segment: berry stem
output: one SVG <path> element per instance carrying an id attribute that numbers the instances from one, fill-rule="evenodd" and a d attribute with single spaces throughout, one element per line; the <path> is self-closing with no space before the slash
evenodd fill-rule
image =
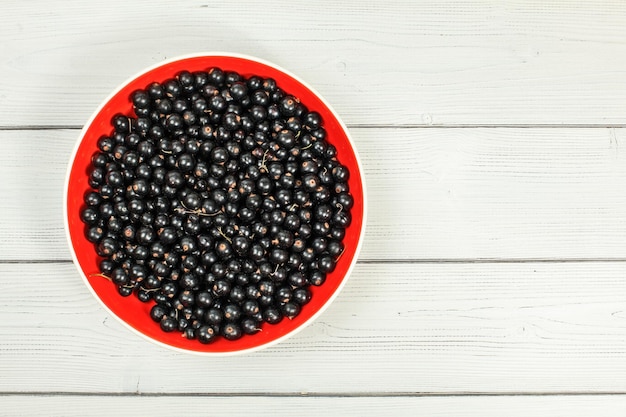
<path id="1" fill-rule="evenodd" d="M 223 212 L 220 210 L 215 213 L 211 214 L 203 212 L 201 209 L 192 210 L 188 209 L 183 206 L 183 208 L 179 208 L 181 207 L 175 209 L 176 211 L 182 214 L 194 214 L 200 216 L 202 216 L 213 217 Z"/>
<path id="2" fill-rule="evenodd" d="M 264 152 L 261 164 L 259 168 L 259 170 L 263 169 L 267 174 L 269 171 L 266 165 L 266 160 L 269 149 Z"/>
<path id="3" fill-rule="evenodd" d="M 225 235 L 221 228 L 222 227 L 218 227 L 217 229 L 220 235 L 230 243 L 228 244 L 232 244 L 232 239 Z"/>
<path id="4" fill-rule="evenodd" d="M 106 279 L 112 282 L 112 278 L 102 273 L 94 273 L 89 275 L 90 279 L 92 277 L 101 277 Z"/>

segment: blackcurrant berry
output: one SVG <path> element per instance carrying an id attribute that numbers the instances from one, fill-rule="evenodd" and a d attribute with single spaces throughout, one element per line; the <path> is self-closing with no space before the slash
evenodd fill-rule
<path id="1" fill-rule="evenodd" d="M 200 327 L 197 331 L 197 338 L 200 343 L 207 344 L 213 342 L 218 336 L 217 332 L 213 326 L 206 325 Z"/>
<path id="2" fill-rule="evenodd" d="M 281 321 L 282 321 L 283 316 L 279 308 L 272 306 L 270 306 L 264 310 L 262 314 L 263 315 L 263 319 L 270 324 L 277 324 Z"/>
<path id="3" fill-rule="evenodd" d="M 238 324 L 229 322 L 223 325 L 221 333 L 226 340 L 236 340 L 242 337 L 243 333 L 241 328 Z"/>
<path id="4" fill-rule="evenodd" d="M 299 314 L 300 310 L 300 306 L 297 303 L 293 302 L 288 302 L 283 305 L 281 309 L 284 316 L 290 319 L 292 319 Z"/>
<path id="5" fill-rule="evenodd" d="M 160 328 L 165 332 L 171 332 L 177 329 L 178 325 L 177 321 L 173 318 L 168 316 L 163 316 L 163 317 L 160 322 Z"/>
<path id="6" fill-rule="evenodd" d="M 241 328 L 243 332 L 243 333 L 251 335 L 256 333 L 261 330 L 259 321 L 253 318 L 249 317 L 245 318 L 241 321 Z"/>

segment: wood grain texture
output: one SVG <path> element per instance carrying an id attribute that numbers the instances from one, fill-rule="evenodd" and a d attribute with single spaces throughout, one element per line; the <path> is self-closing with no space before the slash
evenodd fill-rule
<path id="1" fill-rule="evenodd" d="M 366 235 L 361 260 L 459 259 L 624 259 L 626 243 L 626 154 L 623 150 L 626 134 L 624 129 L 355 129 L 350 130 L 362 159 L 368 191 L 369 214 Z M 0 184 L 5 215 L 0 220 L 0 234 L 6 239 L 0 260 L 69 259 L 62 219 L 62 199 L 65 173 L 72 149 L 79 135 L 78 130 L 36 130 L 32 131 L 0 131 L 0 176 L 7 179 Z"/>
<path id="2" fill-rule="evenodd" d="M 622 1 L 412 1 L 408 0 L 293 3 L 243 0 L 235 4 L 193 0 L 175 3 L 161 0 L 29 1 L 5 0 L 0 7 L 0 393 L 0 416 L 200 415 L 511 416 L 624 416 L 626 412 L 626 154 L 623 150 L 626 137 L 626 3 Z M 62 222 L 63 182 L 70 154 L 82 126 L 102 100 L 133 73 L 168 58 L 202 51 L 228 51 L 261 57 L 288 69 L 319 90 L 349 126 L 363 162 L 369 197 L 369 221 L 361 259 L 342 293 L 318 321 L 294 337 L 270 349 L 241 357 L 219 358 L 189 356 L 151 345 L 115 321 L 90 294 L 70 260 Z"/>
<path id="3" fill-rule="evenodd" d="M 0 264 L 2 287 L 0 299 L 0 392 L 143 393 L 266 394 L 353 395 L 431 393 L 586 393 L 626 392 L 626 307 L 626 262 L 586 262 L 582 263 L 425 264 L 359 264 L 339 297 L 315 323 L 281 344 L 253 354 L 223 358 L 201 357 L 173 352 L 151 344 L 131 332 L 106 313 L 88 291 L 71 264 Z"/>
<path id="4" fill-rule="evenodd" d="M 626 396 L 604 396 L 495 397 L 409 397 L 382 398 L 378 397 L 341 398 L 299 397 L 240 397 L 236 396 L 186 397 L 119 397 L 97 396 L 82 397 L 70 396 L 10 396 L 0 397 L 0 416 L 15 417 L 38 415 L 44 409 L 47 417 L 82 417 L 86 415 L 95 417 L 104 416 L 132 417 L 149 414 L 154 417 L 213 415 L 274 417 L 295 415 L 304 417 L 324 415 L 369 417 L 386 415 L 414 417 L 428 416 L 433 417 L 452 417 L 461 415 L 468 417 L 493 417 L 505 415 L 509 417 L 521 417 L 547 415 L 554 417 L 594 417 L 600 415 L 604 417 L 622 417 L 626 408 Z"/>
<path id="5" fill-rule="evenodd" d="M 541 1 L 476 1 L 468 3 L 451 1 L 321 2 L 307 5 L 244 1 L 234 5 L 196 0 L 180 4 L 160 1 L 30 1 L 10 1 L 3 1 L 0 30 L 0 126 L 51 125 L 82 125 L 110 91 L 137 71 L 171 57 L 189 53 L 218 50 L 251 54 L 275 62 L 305 79 L 325 96 L 349 125 L 382 125 L 623 124 L 626 118 L 626 83 L 626 4 L 620 1 L 591 2 L 571 1 L 548 3 Z"/>

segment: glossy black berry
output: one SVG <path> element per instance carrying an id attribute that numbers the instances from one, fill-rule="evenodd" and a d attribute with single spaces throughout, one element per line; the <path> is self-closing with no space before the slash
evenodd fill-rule
<path id="1" fill-rule="evenodd" d="M 238 322 L 242 315 L 242 311 L 240 306 L 237 304 L 233 303 L 229 303 L 224 306 L 224 319 L 229 322 Z"/>
<path id="2" fill-rule="evenodd" d="M 160 324 L 160 328 L 165 332 L 171 332 L 177 329 L 178 325 L 177 321 L 173 318 L 168 316 L 165 316 L 161 319 Z"/>
<path id="3" fill-rule="evenodd" d="M 105 233 L 102 227 L 96 226 L 92 226 L 87 229 L 86 236 L 87 240 L 93 243 L 98 243 L 104 237 L 104 233 Z"/>
<path id="4" fill-rule="evenodd" d="M 288 259 L 288 253 L 286 250 L 280 249 L 273 249 L 270 253 L 270 260 L 272 263 L 280 265 L 280 264 L 284 264 Z"/>
<path id="5" fill-rule="evenodd" d="M 301 305 L 301 306 L 306 304 L 310 301 L 311 297 L 311 294 L 308 288 L 303 287 L 301 288 L 296 288 L 293 292 L 292 296 L 292 300 Z"/>
<path id="6" fill-rule="evenodd" d="M 197 331 L 197 337 L 198 341 L 204 344 L 207 344 L 215 341 L 218 336 L 218 333 L 213 326 L 209 325 L 205 325 L 200 327 Z"/>
<path id="7" fill-rule="evenodd" d="M 187 153 L 183 153 L 177 158 L 176 165 L 183 173 L 189 173 L 195 168 L 196 164 L 195 158 L 190 154 Z"/>
<path id="8" fill-rule="evenodd" d="M 126 297 L 130 296 L 133 292 L 133 287 L 131 286 L 118 286 L 117 288 L 119 295 L 123 296 L 121 297 Z"/>
<path id="9" fill-rule="evenodd" d="M 151 308 L 150 313 L 150 315 L 153 320 L 158 323 L 160 323 L 163 319 L 163 318 L 167 316 L 168 311 L 164 306 L 157 304 L 156 304 Z"/>
<path id="10" fill-rule="evenodd" d="M 336 263 L 334 259 L 329 255 L 325 255 L 320 257 L 318 263 L 319 269 L 322 273 L 326 273 L 331 272 L 334 270 Z"/>
<path id="11" fill-rule="evenodd" d="M 269 323 L 272 324 L 276 324 L 283 320 L 283 315 L 278 307 L 270 306 L 263 311 L 262 315 L 264 320 Z"/>
<path id="12" fill-rule="evenodd" d="M 242 337 L 243 336 L 243 332 L 241 328 L 238 324 L 234 323 L 227 323 L 222 326 L 222 328 L 221 335 L 228 340 L 236 340 Z"/>
<path id="13" fill-rule="evenodd" d="M 318 270 L 317 271 L 313 271 L 308 278 L 308 280 L 311 285 L 318 286 L 322 285 L 325 281 L 326 277 L 326 275 L 322 272 Z"/>
<path id="14" fill-rule="evenodd" d="M 272 190 L 274 186 L 272 181 L 271 180 L 268 176 L 263 176 L 257 181 L 256 186 L 257 190 L 263 195 L 268 195 Z"/>
<path id="15" fill-rule="evenodd" d="M 255 319 L 250 317 L 245 317 L 241 322 L 241 328 L 243 332 L 244 333 L 250 335 L 254 334 L 260 331 L 261 329 L 261 323 L 259 323 L 259 321 Z"/>
<path id="16" fill-rule="evenodd" d="M 81 213 L 81 220 L 85 223 L 89 225 L 93 225 L 97 223 L 100 217 L 99 214 L 98 210 L 95 209 L 91 207 L 86 207 Z"/>
<path id="17" fill-rule="evenodd" d="M 288 302 L 284 304 L 283 304 L 281 308 L 282 311 L 281 311 L 284 316 L 290 319 L 292 319 L 299 314 L 300 310 L 300 306 L 296 303 L 294 302 Z"/>
<path id="18" fill-rule="evenodd" d="M 112 122 L 113 126 L 117 132 L 124 133 L 129 132 L 131 127 L 131 119 L 128 117 L 124 115 L 116 115 L 115 117 L 114 115 Z"/>

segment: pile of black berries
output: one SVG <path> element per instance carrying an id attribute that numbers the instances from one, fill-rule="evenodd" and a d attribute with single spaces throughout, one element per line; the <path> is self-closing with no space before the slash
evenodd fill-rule
<path id="1" fill-rule="evenodd" d="M 343 240 L 354 200 L 348 189 L 349 170 L 337 160 L 335 147 L 328 142 L 319 112 L 308 110 L 297 98 L 280 89 L 272 78 L 245 77 L 235 72 L 215 68 L 194 73 L 184 71 L 162 83 L 153 83 L 131 95 L 135 115 L 117 115 L 112 119 L 113 133 L 99 139 L 89 172 L 90 190 L 85 196 L 81 217 L 86 226 L 86 235 L 101 258 L 99 275 L 110 279 L 122 296 L 134 295 L 144 302 L 154 302 L 150 315 L 165 332 L 180 331 L 186 337 L 208 344 L 221 335 L 231 341 L 260 330 L 264 322 L 275 324 L 286 318 L 294 318 L 311 298 L 310 285 L 321 286 L 344 250 Z"/>

